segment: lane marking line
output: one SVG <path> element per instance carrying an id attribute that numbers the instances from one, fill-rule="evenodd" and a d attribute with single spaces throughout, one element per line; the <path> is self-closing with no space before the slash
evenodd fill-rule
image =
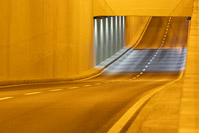
<path id="1" fill-rule="evenodd" d="M 93 85 L 91 85 L 85 85 L 82 87 L 89 87 Z"/>
<path id="2" fill-rule="evenodd" d="M 132 49 L 135 49 L 139 44 L 142 39 L 142 38 L 144 35 L 144 34 L 148 27 L 151 21 L 152 17 L 149 17 L 149 18 L 146 25 L 145 25 L 144 29 L 138 39 L 136 43 L 135 44 L 135 45 L 130 46 L 130 48 L 126 50 L 125 51 L 122 55 L 122 56 L 119 56 L 122 57 L 125 53 L 126 53 Z M 102 68 L 101 67 L 101 72 L 93 76 L 80 80 L 78 81 L 82 81 L 86 80 L 91 79 L 100 75 L 105 72 L 105 70 L 108 66 L 114 62 L 116 61 L 113 61 L 113 62 L 109 64 Z"/>
<path id="3" fill-rule="evenodd" d="M 15 97 L 2 97 L 4 98 L 0 98 L 0 101 L 6 100 L 14 98 Z"/>
<path id="4" fill-rule="evenodd" d="M 152 97 L 159 92 L 164 88 L 182 79 L 184 71 L 182 71 L 177 79 L 167 83 L 161 86 L 155 88 L 147 94 L 140 99 L 131 107 L 126 111 L 128 112 L 125 112 L 123 116 L 120 118 L 119 119 L 110 129 L 107 133 L 120 133 L 121 131 L 127 123 L 135 114 L 141 106 L 145 103 Z"/>
<path id="5" fill-rule="evenodd" d="M 159 48 L 153 56 L 151 60 L 149 61 L 145 67 L 145 69 L 144 69 L 136 76 L 131 80 L 138 78 L 139 77 L 144 73 L 151 63 L 156 57 L 159 53 L 160 49 L 164 46 L 166 38 L 167 38 L 168 31 L 170 26 L 170 22 L 172 18 L 171 16 L 168 23 L 169 24 L 167 24 L 165 33 L 162 40 L 161 44 Z"/>
<path id="6" fill-rule="evenodd" d="M 137 78 L 141 76 L 139 75 L 136 76 Z"/>
<path id="7" fill-rule="evenodd" d="M 41 94 L 43 92 L 32 92 L 30 93 L 26 93 L 23 95 L 28 95 L 26 96 L 31 95 Z"/>
<path id="8" fill-rule="evenodd" d="M 67 89 L 72 89 L 70 90 L 74 89 L 78 89 L 80 87 L 71 87 Z"/>
<path id="9" fill-rule="evenodd" d="M 64 89 L 53 89 L 55 90 L 50 90 L 48 91 L 54 92 L 58 91 L 62 91 Z"/>

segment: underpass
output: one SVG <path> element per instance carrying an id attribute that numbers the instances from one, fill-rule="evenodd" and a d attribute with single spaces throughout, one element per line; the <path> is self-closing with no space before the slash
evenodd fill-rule
<path id="1" fill-rule="evenodd" d="M 0 99 L 1 104 L 0 109 L 0 124 L 1 122 L 0 131 L 3 132 L 43 132 L 58 132 L 62 133 L 71 132 L 108 132 L 114 124 L 138 101 L 153 90 L 178 78 L 185 67 L 187 47 L 187 38 L 189 22 L 186 17 L 153 17 L 146 31 L 139 44 L 133 49 L 130 47 L 128 51 L 120 58 L 105 69 L 103 74 L 88 80 L 68 82 L 52 83 L 29 85 L 25 85 L 13 86 L 1 88 Z M 124 123 L 125 126 L 128 123 Z"/>

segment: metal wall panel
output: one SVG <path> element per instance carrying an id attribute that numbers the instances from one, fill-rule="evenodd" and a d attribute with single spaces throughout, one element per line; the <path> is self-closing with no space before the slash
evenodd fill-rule
<path id="1" fill-rule="evenodd" d="M 96 17 L 94 20 L 94 29 L 95 39 L 94 37 L 95 43 L 95 48 L 96 64 L 98 64 L 100 63 L 114 54 L 124 47 L 125 39 L 125 17 L 123 16 L 111 16 L 107 17 Z"/>

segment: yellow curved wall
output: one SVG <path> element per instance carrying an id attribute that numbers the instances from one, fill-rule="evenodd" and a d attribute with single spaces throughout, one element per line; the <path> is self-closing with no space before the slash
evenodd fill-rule
<path id="1" fill-rule="evenodd" d="M 76 76 L 92 68 L 94 64 L 93 63 L 93 15 L 92 0 L 20 0 L 0 0 L 0 81 L 30 80 L 35 79 L 39 80 L 46 79 L 66 78 Z"/>
<path id="2" fill-rule="evenodd" d="M 131 15 L 146 16 L 191 16 L 192 14 L 193 0 L 94 0 L 94 16 L 127 16 Z"/>
<path id="3" fill-rule="evenodd" d="M 125 45 L 128 46 L 132 46 L 136 44 L 138 40 L 141 36 L 141 35 L 145 29 L 147 25 L 150 20 L 150 17 L 146 17 L 142 16 L 144 17 L 132 16 L 127 16 L 126 19 L 126 36 Z"/>
<path id="4" fill-rule="evenodd" d="M 64 79 L 76 77 L 84 73 L 93 68 L 95 64 L 94 57 L 93 24 L 93 0 L 0 0 L 0 82 L 20 81 L 39 80 L 57 79 L 64 78 Z M 126 42 L 126 46 L 132 45 L 136 40 L 142 31 L 142 30 L 146 24 L 148 17 L 127 17 Z"/>

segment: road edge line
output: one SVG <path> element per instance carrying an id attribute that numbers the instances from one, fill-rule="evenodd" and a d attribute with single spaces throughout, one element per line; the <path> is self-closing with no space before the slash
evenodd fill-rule
<path id="1" fill-rule="evenodd" d="M 147 94 L 136 102 L 134 105 L 129 108 L 115 124 L 111 127 L 107 133 L 117 133 L 121 132 L 121 131 L 128 122 L 136 113 L 149 99 L 159 92 L 164 88 L 182 79 L 184 74 L 184 71 L 181 71 L 179 77 L 177 79 L 167 83 L 163 85 L 158 87 L 153 90 L 148 94 Z"/>

